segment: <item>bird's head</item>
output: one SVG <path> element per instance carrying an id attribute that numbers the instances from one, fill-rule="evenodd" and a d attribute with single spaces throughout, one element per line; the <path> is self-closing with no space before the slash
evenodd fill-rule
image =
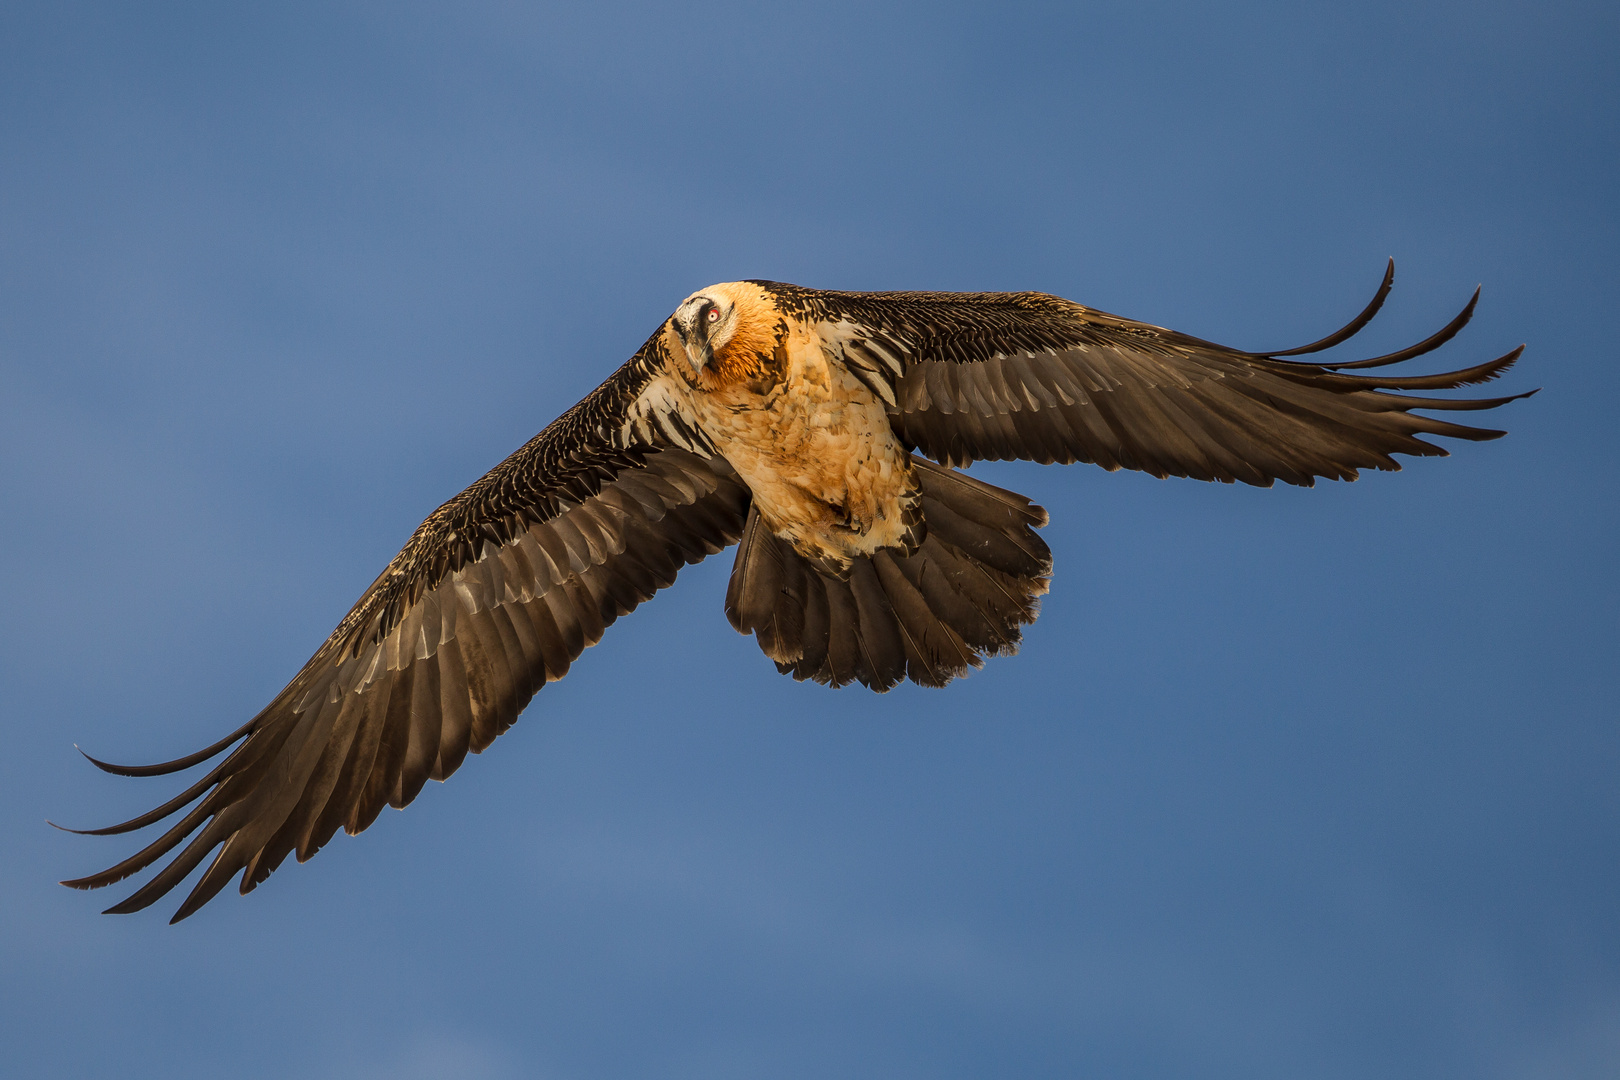
<path id="1" fill-rule="evenodd" d="M 701 373 L 714 362 L 716 351 L 724 349 L 736 333 L 738 323 L 737 304 L 721 285 L 695 293 L 680 305 L 671 319 L 672 328 L 680 341 L 695 372 Z"/>

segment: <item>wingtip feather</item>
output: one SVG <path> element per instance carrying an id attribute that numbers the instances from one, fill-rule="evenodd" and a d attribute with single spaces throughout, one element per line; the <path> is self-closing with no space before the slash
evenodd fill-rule
<path id="1" fill-rule="evenodd" d="M 94 757 L 74 743 L 74 748 L 92 764 L 99 769 L 110 774 L 131 777 L 161 776 L 184 770 L 211 758 L 250 733 L 259 718 L 255 718 L 216 742 L 198 751 L 167 762 L 141 766 L 128 766 L 103 761 Z"/>
<path id="2" fill-rule="evenodd" d="M 1268 353 L 1247 354 L 1253 356 L 1284 357 L 1310 354 L 1334 347 L 1360 332 L 1381 309 L 1391 290 L 1394 277 L 1394 259 L 1390 256 L 1382 281 L 1374 297 L 1358 315 L 1343 327 L 1324 338 L 1307 345 L 1291 349 Z"/>

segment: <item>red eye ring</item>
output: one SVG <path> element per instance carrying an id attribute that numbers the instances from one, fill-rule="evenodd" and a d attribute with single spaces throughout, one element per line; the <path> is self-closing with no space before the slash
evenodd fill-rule
<path id="1" fill-rule="evenodd" d="M 707 320 L 712 323 L 719 320 L 720 316 L 720 312 L 718 308 L 711 307 L 708 313 Z"/>

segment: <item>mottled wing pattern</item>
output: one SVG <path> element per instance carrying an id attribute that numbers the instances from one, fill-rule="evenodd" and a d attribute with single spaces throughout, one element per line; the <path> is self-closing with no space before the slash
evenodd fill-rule
<path id="1" fill-rule="evenodd" d="M 1403 393 L 1457 388 L 1494 379 L 1515 362 L 1522 348 L 1475 367 L 1434 375 L 1346 374 L 1348 370 L 1380 368 L 1417 357 L 1445 343 L 1469 320 L 1479 293 L 1450 325 L 1415 347 L 1353 363 L 1319 364 L 1283 359 L 1329 348 L 1349 338 L 1372 318 L 1391 289 L 1393 262 L 1374 300 L 1350 325 L 1311 346 L 1265 354 L 1243 352 L 1038 293 L 862 293 L 821 291 L 761 281 L 787 313 L 818 323 L 827 348 L 888 404 L 895 429 L 908 443 L 939 462 L 961 466 L 980 459 L 1030 459 L 1044 463 L 1086 461 L 1108 468 L 1268 486 L 1276 479 L 1309 487 L 1316 477 L 1355 479 L 1360 468 L 1399 469 L 1392 454 L 1445 455 L 1446 451 L 1418 436 L 1439 435 L 1482 441 L 1502 434 L 1412 412 L 1493 409 L 1514 397 L 1447 399 Z"/>
<path id="2" fill-rule="evenodd" d="M 99 766 L 122 775 L 158 775 L 197 765 L 239 742 L 221 762 L 178 797 L 128 822 L 89 833 L 122 833 L 157 822 L 195 803 L 169 830 L 137 854 L 106 871 L 64 883 L 81 889 L 105 886 L 138 872 L 186 844 L 150 881 L 109 912 L 137 911 L 163 896 L 219 848 L 174 919 L 192 914 L 240 871 L 242 893 L 263 881 L 291 852 L 306 860 L 341 828 L 357 834 L 387 806 L 406 806 L 430 779 L 443 779 L 509 727 L 540 686 L 559 678 L 613 621 L 673 582 L 678 570 L 737 541 L 751 502 L 747 491 L 723 459 L 707 457 L 705 442 L 659 380 L 656 339 L 590 396 L 500 465 L 429 517 L 292 682 L 252 721 L 212 747 L 173 762 L 147 767 Z"/>

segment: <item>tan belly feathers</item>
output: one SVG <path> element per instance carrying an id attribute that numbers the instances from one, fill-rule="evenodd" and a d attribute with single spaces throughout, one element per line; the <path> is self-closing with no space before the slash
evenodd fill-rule
<path id="1" fill-rule="evenodd" d="M 764 522 L 804 556 L 832 568 L 846 567 L 852 558 L 886 548 L 910 549 L 915 544 L 917 487 L 909 456 L 892 431 L 885 409 L 866 386 L 828 358 L 814 329 L 780 314 L 764 290 L 745 282 L 704 289 L 702 296 L 722 297 L 736 306 L 736 331 L 714 354 L 714 362 L 699 373 L 682 372 L 704 432 L 749 486 Z"/>

